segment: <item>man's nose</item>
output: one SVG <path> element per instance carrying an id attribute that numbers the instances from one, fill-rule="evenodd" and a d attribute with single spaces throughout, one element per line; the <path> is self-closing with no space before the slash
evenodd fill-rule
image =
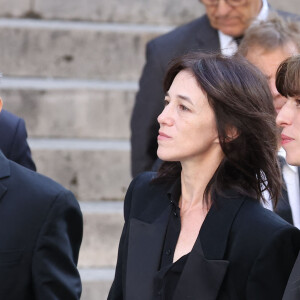
<path id="1" fill-rule="evenodd" d="M 219 1 L 216 8 L 215 15 L 219 17 L 223 17 L 227 15 L 232 9 L 233 8 L 229 5 L 228 5 L 227 1 L 223 0 L 219 0 Z"/>

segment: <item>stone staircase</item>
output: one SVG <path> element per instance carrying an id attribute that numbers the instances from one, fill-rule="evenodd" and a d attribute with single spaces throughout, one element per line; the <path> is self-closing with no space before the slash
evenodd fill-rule
<path id="1" fill-rule="evenodd" d="M 83 284 L 82 300 L 105 300 L 113 277 L 119 239 L 123 223 L 122 211 L 123 199 L 130 180 L 130 166 L 129 121 L 140 74 L 143 66 L 145 45 L 148 40 L 169 30 L 174 26 L 188 21 L 202 14 L 204 8 L 196 1 L 162 0 L 128 0 L 124 2 L 113 0 L 108 1 L 54 0 L 50 1 L 42 0 L 0 0 L 0 38 L 2 42 L 0 49 L 0 70 L 3 74 L 0 94 L 4 101 L 5 108 L 25 119 L 29 135 L 29 141 L 38 171 L 54 179 L 73 191 L 80 203 L 84 217 L 84 236 L 80 255 L 79 266 Z M 292 11 L 300 7 L 298 0 L 280 1 L 271 1 L 274 7 Z"/>

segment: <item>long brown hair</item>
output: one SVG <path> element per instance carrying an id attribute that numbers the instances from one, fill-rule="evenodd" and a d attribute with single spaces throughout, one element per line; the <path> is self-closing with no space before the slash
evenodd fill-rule
<path id="1" fill-rule="evenodd" d="M 183 70 L 188 70 L 193 74 L 203 92 L 207 95 L 208 101 L 214 112 L 220 145 L 225 156 L 206 188 L 203 199 L 208 202 L 209 196 L 214 201 L 214 195 L 219 194 L 228 189 L 234 189 L 257 199 L 264 199 L 263 191 L 267 190 L 276 203 L 280 192 L 281 180 L 277 159 L 277 131 L 275 121 L 275 112 L 272 97 L 266 78 L 260 71 L 241 56 L 229 57 L 217 54 L 190 53 L 174 60 L 171 65 L 166 75 L 164 83 L 164 92 L 168 91 L 176 75 Z M 164 162 L 158 172 L 155 182 L 172 181 L 181 174 L 181 162 Z M 233 139 L 227 134 L 231 128 L 237 131 L 237 137 Z"/>

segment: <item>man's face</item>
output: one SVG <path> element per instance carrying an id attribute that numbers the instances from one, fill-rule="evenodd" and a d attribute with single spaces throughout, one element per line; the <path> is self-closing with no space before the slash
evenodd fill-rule
<path id="1" fill-rule="evenodd" d="M 278 48 L 274 50 L 268 51 L 259 46 L 253 46 L 249 48 L 246 57 L 249 61 L 261 70 L 266 76 L 268 80 L 270 89 L 272 93 L 273 99 L 273 103 L 277 113 L 279 112 L 282 107 L 285 103 L 287 99 L 279 94 L 276 88 L 275 79 L 277 69 L 280 63 L 287 58 L 298 53 L 296 46 L 292 43 L 288 43 L 284 48 Z"/>
<path id="2" fill-rule="evenodd" d="M 233 7 L 227 4 L 226 0 L 219 0 L 218 4 L 213 6 L 203 5 L 205 6 L 207 15 L 210 21 L 211 26 L 216 29 L 227 35 L 237 37 L 242 35 L 259 13 L 262 6 L 262 0 L 247 0 L 244 4 L 239 6 Z"/>

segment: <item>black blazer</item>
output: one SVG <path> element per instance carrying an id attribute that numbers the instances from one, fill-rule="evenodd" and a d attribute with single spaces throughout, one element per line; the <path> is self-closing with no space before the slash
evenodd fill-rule
<path id="1" fill-rule="evenodd" d="M 81 285 L 79 274 L 76 267 L 82 236 L 82 215 L 77 201 L 72 193 L 50 179 L 6 159 L 0 150 L 0 300 L 55 300 L 59 299 L 74 300 L 80 299 Z"/>
<path id="2" fill-rule="evenodd" d="M 194 300 L 267 300 L 281 300 L 290 273 L 300 248 L 300 231 L 283 220 L 272 212 L 264 208 L 256 201 L 250 198 L 232 193 L 227 193 L 227 197 L 218 197 L 218 205 L 212 206 L 201 228 L 199 236 L 189 257 L 174 295 L 174 300 L 181 300 L 185 299 Z M 145 300 L 160 299 L 158 295 L 159 291 L 154 290 L 153 280 L 154 274 L 158 270 L 168 218 L 171 211 L 170 199 L 167 194 L 170 186 L 166 184 L 149 184 L 155 173 L 142 173 L 133 180 L 126 195 L 124 207 L 125 223 L 121 237 L 115 276 L 108 298 L 110 300 Z"/>
<path id="3" fill-rule="evenodd" d="M 25 124 L 24 120 L 13 114 L 3 109 L 0 114 L 0 148 L 4 155 L 9 159 L 34 171 L 37 169 L 33 161 L 31 156 L 31 152 L 29 146 L 27 142 L 27 133 Z"/>
<path id="4" fill-rule="evenodd" d="M 195 51 L 212 52 L 220 50 L 220 44 L 217 30 L 211 27 L 207 16 L 205 15 L 187 24 L 183 25 L 168 33 L 158 37 L 148 43 L 146 47 L 146 62 L 139 83 L 139 90 L 137 94 L 131 118 L 131 172 L 134 177 L 140 172 L 152 170 L 152 167 L 157 158 L 157 138 L 159 126 L 157 120 L 158 115 L 162 112 L 164 95 L 163 88 L 163 80 L 170 61 L 174 58 L 190 51 Z M 297 16 L 281 11 L 277 11 L 282 17 L 291 17 L 295 18 Z"/>

